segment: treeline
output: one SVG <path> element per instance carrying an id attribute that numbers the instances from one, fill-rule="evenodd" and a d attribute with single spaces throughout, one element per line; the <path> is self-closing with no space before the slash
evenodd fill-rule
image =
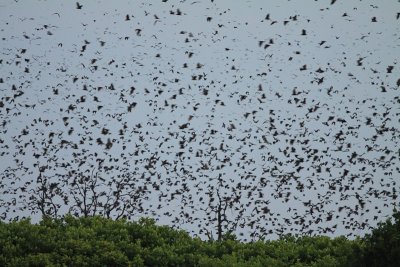
<path id="1" fill-rule="evenodd" d="M 145 218 L 141 219 L 137 222 L 132 222 L 124 220 L 113 220 L 100 217 L 84 217 L 78 218 L 68 215 L 61 219 L 44 219 L 38 224 L 33 224 L 28 220 L 22 220 L 8 223 L 0 222 L 0 266 L 155 266 L 280 266 L 284 267 L 289 266 L 399 266 L 400 260 L 400 212 L 395 211 L 393 218 L 380 223 L 372 233 L 364 237 L 351 240 L 344 237 L 331 238 L 323 236 L 310 237 L 306 236 L 296 237 L 288 235 L 278 240 L 271 241 L 261 240 L 257 242 L 245 243 L 237 241 L 235 236 L 226 234 L 221 241 L 203 241 L 198 238 L 192 238 L 187 232 L 175 230 L 167 226 L 157 226 L 154 220 Z"/>

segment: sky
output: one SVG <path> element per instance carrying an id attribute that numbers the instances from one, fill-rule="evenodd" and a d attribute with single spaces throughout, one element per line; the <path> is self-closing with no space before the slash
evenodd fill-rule
<path id="1" fill-rule="evenodd" d="M 280 233 L 361 236 L 390 214 L 398 202 L 400 164 L 399 127 L 400 102 L 399 41 L 400 5 L 398 1 L 225 1 L 81 1 L 31 1 L 0 1 L 0 39 L 0 132 L 0 210 L 2 219 L 7 220 L 29 216 L 36 220 L 40 219 L 39 200 L 44 196 L 48 204 L 45 209 L 56 217 L 69 212 L 82 215 L 79 205 L 82 195 L 78 184 L 95 188 L 86 195 L 89 202 L 97 197 L 101 203 L 115 202 L 117 190 L 122 203 L 129 203 L 125 210 L 111 209 L 110 214 L 114 218 L 124 211 L 133 219 L 148 215 L 163 224 L 186 230 L 203 238 L 208 234 L 216 235 L 216 208 L 225 208 L 227 220 L 222 223 L 225 231 L 231 230 L 242 239 L 276 238 Z M 87 181 L 75 182 L 83 177 L 89 177 Z"/>

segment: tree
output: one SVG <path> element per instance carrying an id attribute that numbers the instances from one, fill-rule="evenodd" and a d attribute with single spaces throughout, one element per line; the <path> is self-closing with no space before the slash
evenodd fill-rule
<path id="1" fill-rule="evenodd" d="M 364 238 L 365 246 L 363 253 L 363 260 L 362 264 L 365 266 L 398 266 L 400 259 L 400 212 L 395 209 L 392 218 L 388 218 L 385 222 L 380 222 L 377 228 L 373 229 L 372 233 L 368 235 Z"/>
<path id="2" fill-rule="evenodd" d="M 113 218 L 117 219 L 134 215 L 136 210 L 140 209 L 141 200 L 147 194 L 147 188 L 144 186 L 138 186 L 135 179 L 134 175 L 128 173 L 117 178 L 113 178 L 110 182 L 106 182 L 93 168 L 91 173 L 87 174 L 88 171 L 83 172 L 72 172 L 71 174 L 72 178 L 69 184 L 69 192 L 72 197 L 69 212 L 77 216 L 82 216 L 86 217 L 90 216 L 101 215 L 107 218 Z"/>
<path id="3" fill-rule="evenodd" d="M 61 199 L 63 199 L 65 204 L 67 201 L 67 197 L 57 182 L 52 182 L 44 173 L 47 166 L 42 166 L 38 168 L 39 174 L 36 180 L 36 187 L 29 190 L 29 200 L 26 205 L 32 212 L 39 211 L 42 217 L 48 217 L 57 218 L 59 214 L 59 210 L 61 207 L 62 203 Z"/>
<path id="4" fill-rule="evenodd" d="M 236 191 L 230 191 L 234 194 L 228 194 L 229 191 L 225 191 L 224 189 L 230 190 L 220 175 L 218 179 L 217 187 L 211 186 L 206 194 L 208 197 L 208 206 L 204 210 L 207 219 L 211 223 L 206 223 L 206 226 L 213 225 L 215 230 L 217 240 L 222 241 L 226 237 L 232 237 L 239 225 L 243 220 L 244 208 L 240 203 L 241 195 L 236 193 Z M 214 240 L 215 238 L 212 230 L 209 230 L 209 227 L 204 227 L 203 230 L 209 239 L 210 240 Z M 231 211 L 231 214 L 227 213 Z"/>

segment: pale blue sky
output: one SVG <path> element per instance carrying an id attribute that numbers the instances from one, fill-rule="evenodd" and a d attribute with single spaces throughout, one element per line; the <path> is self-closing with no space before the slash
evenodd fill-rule
<path id="1" fill-rule="evenodd" d="M 53 166 L 45 173 L 53 180 L 71 170 L 91 170 L 99 158 L 106 160 L 99 171 L 107 181 L 124 173 L 133 173 L 135 184 L 149 186 L 148 199 L 144 201 L 145 215 L 157 218 L 160 223 L 172 225 L 173 218 L 183 210 L 199 220 L 181 219 L 179 226 L 197 235 L 209 220 L 201 210 L 208 206 L 200 201 L 221 174 L 226 185 L 222 195 L 230 196 L 240 182 L 242 199 L 236 206 L 245 210 L 241 219 L 246 225 L 236 231 L 247 237 L 253 232 L 264 232 L 257 226 L 274 230 L 288 226 L 285 232 L 300 233 L 302 225 L 287 225 L 284 219 L 304 218 L 306 229 L 317 233 L 336 225 L 336 231 L 331 235 L 360 234 L 365 230 L 346 229 L 346 225 L 366 222 L 372 226 L 392 212 L 393 205 L 392 192 L 399 189 L 399 87 L 399 22 L 396 16 L 400 9 L 399 1 L 340 1 L 331 5 L 329 1 L 174 1 L 84 1 L 82 9 L 76 9 L 75 1 L 2 1 L 0 12 L 1 63 L 0 76 L 4 82 L 0 84 L 1 110 L 0 120 L 7 123 L 1 128 L 0 143 L 3 204 L 16 196 L 16 207 L 24 207 L 30 196 L 18 188 L 31 180 L 36 180 L 38 173 L 35 163 Z M 146 169 L 147 159 L 156 154 L 159 158 L 151 174 Z M 107 150 L 95 141 L 100 137 L 105 141 L 115 139 L 112 149 Z M 79 144 L 79 149 L 60 148 L 61 139 Z M 322 207 L 320 211 L 310 215 L 310 208 L 302 204 L 309 201 Z M 57 133 L 51 150 L 43 154 L 51 132 Z M 357 195 L 366 202 L 364 209 L 354 214 L 358 204 Z M 293 172 L 297 176 L 280 187 L 279 182 Z M 265 219 L 259 210 L 266 207 L 274 214 Z M 27 214 L 17 210 L 7 212 L 7 218 Z M 178 167 L 174 170 L 161 166 L 163 159 Z M 173 192 L 185 188 L 189 190 L 169 201 Z M 7 96 L 13 97 L 19 89 L 24 94 L 11 101 Z M 209 160 L 210 170 L 198 169 Z M 137 103 L 132 112 L 127 112 L 127 105 Z M 269 181 L 267 185 L 259 186 L 262 176 Z M 153 183 L 160 185 L 160 192 L 152 189 Z M 100 134 L 103 127 L 110 130 L 107 135 Z M 105 166 L 121 166 L 105 172 Z M 22 180 L 15 180 L 9 172 L 15 173 Z M 69 126 L 64 126 L 63 117 L 68 117 Z M 235 217 L 239 214 L 233 207 L 230 214 Z M 67 168 L 57 167 L 63 163 L 72 164 Z M 256 221 L 254 230 L 246 224 Z M 28 125 L 28 134 L 19 136 Z M 298 189 L 299 184 L 306 186 L 302 193 Z M 69 105 L 77 107 L 67 114 Z M 342 140 L 334 136 L 343 131 Z M 119 132 L 125 126 L 122 140 Z M 183 158 L 175 155 L 184 151 Z M 220 168 L 224 158 L 229 160 Z M 112 82 L 115 90 L 108 89 Z M 187 122 L 189 127 L 180 129 Z"/>

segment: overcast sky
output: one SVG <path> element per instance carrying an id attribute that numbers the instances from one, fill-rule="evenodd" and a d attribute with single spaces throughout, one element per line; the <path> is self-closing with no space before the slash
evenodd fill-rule
<path id="1" fill-rule="evenodd" d="M 144 211 L 134 216 L 152 216 L 164 224 L 174 225 L 198 234 L 210 220 L 206 215 L 210 199 L 206 192 L 219 192 L 226 198 L 241 197 L 229 210 L 230 218 L 238 218 L 243 225 L 235 231 L 245 237 L 272 229 L 271 239 L 282 229 L 287 233 L 307 232 L 334 235 L 362 234 L 392 212 L 399 188 L 400 150 L 399 146 L 400 82 L 399 60 L 400 2 L 394 1 L 160 1 L 85 1 L 78 5 L 73 1 L 1 1 L 0 6 L 0 56 L 1 186 L 1 210 L 6 218 L 28 215 L 29 189 L 34 187 L 39 166 L 47 166 L 46 175 L 53 182 L 74 169 L 89 173 L 94 167 L 106 181 L 115 181 L 119 175 L 130 173 L 137 186 L 147 185 L 148 192 L 143 202 Z M 148 163 L 152 156 L 157 159 L 149 170 Z M 218 189 L 218 176 L 223 178 L 223 187 Z M 113 145 L 106 149 L 108 139 Z"/>

